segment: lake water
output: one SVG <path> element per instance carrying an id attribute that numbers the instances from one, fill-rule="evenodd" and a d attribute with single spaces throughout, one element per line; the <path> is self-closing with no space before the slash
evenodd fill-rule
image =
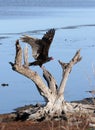
<path id="1" fill-rule="evenodd" d="M 82 59 L 79 63 L 74 66 L 67 82 L 65 93 L 65 98 L 67 101 L 78 100 L 91 96 L 84 91 L 95 89 L 95 9 L 87 6 L 89 5 L 89 0 L 88 1 L 86 9 L 82 6 L 71 8 L 75 5 L 67 7 L 65 2 L 65 6 L 61 6 L 64 4 L 58 4 L 58 1 L 56 0 L 55 3 L 50 4 L 49 0 L 47 4 L 41 4 L 41 0 L 40 0 L 39 4 L 37 0 L 32 4 L 30 0 L 22 2 L 23 0 L 19 2 L 18 0 L 14 2 L 14 0 L 2 2 L 4 0 L 0 0 L 0 55 L 1 59 L 0 66 L 0 84 L 5 83 L 9 84 L 9 86 L 5 87 L 0 86 L 0 113 L 5 113 L 13 111 L 17 107 L 29 104 L 35 104 L 39 102 L 44 103 L 43 98 L 39 94 L 35 86 L 31 80 L 13 71 L 10 66 L 9 61 L 14 62 L 15 52 L 15 41 L 20 38 L 23 34 L 27 34 L 36 37 L 41 38 L 46 31 L 51 28 L 56 28 L 56 33 L 53 42 L 50 49 L 49 55 L 54 57 L 55 60 L 44 65 L 53 75 L 57 81 L 58 85 L 60 84 L 62 73 L 61 67 L 58 63 L 59 59 L 65 62 L 69 62 L 74 55 L 78 49 L 81 49 L 81 53 Z M 42 76 L 42 70 L 38 67 L 32 67 L 30 68 L 36 71 Z M 31 54 L 31 49 L 29 46 L 29 61 L 33 61 Z M 23 48 L 25 44 L 20 41 Z M 68 6 L 68 1 L 67 4 Z"/>

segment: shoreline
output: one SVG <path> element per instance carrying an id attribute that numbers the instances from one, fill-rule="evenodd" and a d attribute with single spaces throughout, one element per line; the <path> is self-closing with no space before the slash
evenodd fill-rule
<path id="1" fill-rule="evenodd" d="M 53 120 L 43 121 L 39 122 L 31 120 L 28 120 L 25 118 L 24 117 L 22 121 L 21 117 L 18 118 L 17 116 L 19 112 L 20 114 L 23 110 L 33 107 L 35 109 L 41 106 L 41 104 L 37 104 L 35 105 L 26 105 L 22 107 L 16 108 L 16 110 L 15 108 L 16 112 L 13 112 L 4 114 L 0 114 L 0 130 L 35 130 L 33 129 L 42 130 L 48 130 L 52 129 L 54 130 L 58 130 L 60 126 L 60 130 L 64 127 L 65 129 L 67 126 L 68 125 L 68 121 L 64 120 Z M 80 122 L 80 126 L 78 123 L 77 125 L 79 125 L 78 128 L 78 130 L 82 130 L 82 127 L 83 129 L 85 125 L 85 129 L 83 130 L 88 130 L 86 129 L 91 128 L 93 127 L 91 126 L 90 128 L 89 124 L 88 118 L 83 116 L 83 114 L 79 119 L 78 115 L 80 114 L 74 116 L 76 117 L 73 118 L 78 118 L 77 120 L 79 121 L 76 123 Z M 75 129 L 77 130 L 76 125 L 74 125 L 76 121 L 73 121 L 72 123 L 72 119 L 69 123 L 71 123 L 72 125 L 69 124 L 70 126 L 67 127 L 71 127 L 70 128 L 69 130 L 75 130 Z M 77 102 L 82 103 L 91 103 L 92 98 L 87 98 L 81 101 L 77 101 Z M 93 115 L 95 119 L 95 114 L 93 114 Z M 92 123 L 91 121 L 90 125 Z M 95 102 L 95 97 L 94 100 Z M 94 124 L 95 126 L 95 121 Z"/>

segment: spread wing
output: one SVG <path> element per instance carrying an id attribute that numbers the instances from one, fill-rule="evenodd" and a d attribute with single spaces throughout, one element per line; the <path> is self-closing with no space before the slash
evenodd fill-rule
<path id="1" fill-rule="evenodd" d="M 47 57 L 48 57 L 48 52 L 53 39 L 55 34 L 55 29 L 50 29 L 47 33 L 46 31 L 46 35 L 45 33 L 44 36 L 42 38 L 43 49 L 42 54 L 43 55 Z"/>
<path id="2" fill-rule="evenodd" d="M 32 48 L 32 55 L 36 61 L 39 56 L 40 54 L 40 52 L 42 49 L 40 48 L 42 48 L 39 43 L 40 40 L 36 38 L 31 37 L 26 35 L 25 34 L 22 38 L 21 36 L 21 40 L 24 42 L 28 43 Z M 40 51 L 39 52 L 39 50 L 40 50 Z"/>
<path id="3" fill-rule="evenodd" d="M 22 37 L 21 38 L 22 41 L 28 43 L 32 48 L 32 55 L 36 61 L 37 60 L 44 59 L 48 57 L 48 52 L 52 41 L 55 33 L 55 29 L 51 29 L 47 32 L 45 33 L 47 34 L 43 34 L 45 35 L 41 38 L 43 39 L 39 39 L 35 38 L 25 35 Z"/>

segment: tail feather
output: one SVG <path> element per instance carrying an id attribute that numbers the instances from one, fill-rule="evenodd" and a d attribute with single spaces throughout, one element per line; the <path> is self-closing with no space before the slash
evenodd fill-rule
<path id="1" fill-rule="evenodd" d="M 31 66 L 35 64 L 35 62 L 31 62 L 30 61 L 29 66 Z"/>
<path id="2" fill-rule="evenodd" d="M 39 61 L 33 61 L 35 62 L 31 62 L 30 61 L 29 66 L 37 66 L 37 65 L 41 67 L 42 65 L 43 64 Z"/>
<path id="3" fill-rule="evenodd" d="M 35 65 L 39 65 L 38 61 L 33 61 L 35 62 L 31 62 L 30 61 L 29 66 Z"/>

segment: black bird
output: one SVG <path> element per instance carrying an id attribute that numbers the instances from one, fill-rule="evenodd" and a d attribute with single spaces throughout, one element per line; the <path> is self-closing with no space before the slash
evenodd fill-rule
<path id="1" fill-rule="evenodd" d="M 22 37 L 21 38 L 22 41 L 28 43 L 32 48 L 32 56 L 34 57 L 35 61 L 30 63 L 29 62 L 29 66 L 34 65 L 39 65 L 41 68 L 43 64 L 50 61 L 50 60 L 54 60 L 53 59 L 52 57 L 48 57 L 48 55 L 49 49 L 55 34 L 55 29 L 50 29 L 49 31 L 48 29 L 48 33 L 47 31 L 42 38 L 43 39 L 39 39 L 31 37 L 26 35 Z"/>

